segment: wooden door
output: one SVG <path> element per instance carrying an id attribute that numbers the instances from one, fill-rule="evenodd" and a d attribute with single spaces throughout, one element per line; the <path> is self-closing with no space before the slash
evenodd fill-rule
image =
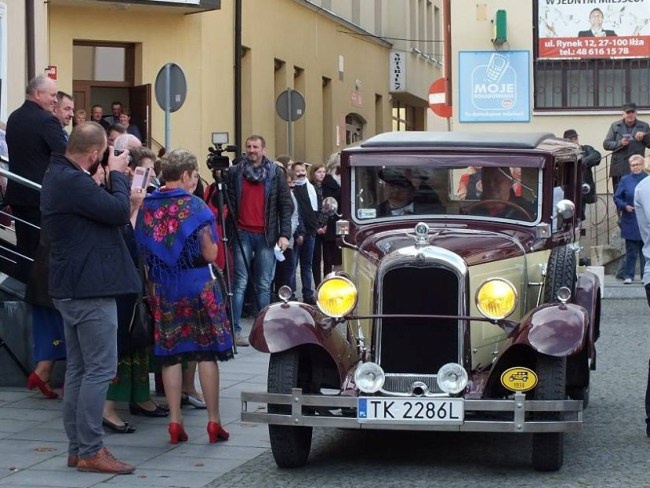
<path id="1" fill-rule="evenodd" d="M 151 132 L 150 128 L 151 108 L 151 84 L 143 84 L 145 85 L 134 86 L 129 88 L 129 105 L 131 112 L 131 123 L 134 123 L 140 128 L 143 139 L 142 144 L 151 147 Z"/>

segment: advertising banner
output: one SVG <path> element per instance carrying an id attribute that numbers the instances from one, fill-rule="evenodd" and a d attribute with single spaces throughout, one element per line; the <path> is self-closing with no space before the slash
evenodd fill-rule
<path id="1" fill-rule="evenodd" d="M 459 122 L 528 122 L 530 118 L 530 104 L 529 51 L 460 51 L 459 56 Z"/>
<path id="2" fill-rule="evenodd" d="M 556 59 L 621 58 L 644 57 L 650 56 L 650 0 L 538 0 L 538 58 Z"/>

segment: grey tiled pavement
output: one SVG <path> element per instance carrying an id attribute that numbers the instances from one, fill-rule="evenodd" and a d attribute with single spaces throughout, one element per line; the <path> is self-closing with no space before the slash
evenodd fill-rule
<path id="1" fill-rule="evenodd" d="M 151 418 L 130 415 L 127 405 L 118 403 L 120 416 L 137 427 L 134 434 L 106 434 L 105 444 L 117 458 L 135 465 L 137 470 L 131 475 L 116 476 L 91 473 L 82 473 L 67 467 L 67 439 L 63 430 L 61 414 L 61 400 L 47 400 L 36 391 L 30 392 L 23 388 L 0 387 L 0 487 L 77 487 L 81 488 L 99 486 L 122 487 L 204 487 L 230 470 L 256 457 L 269 448 L 267 426 L 243 423 L 239 420 L 241 407 L 240 392 L 265 390 L 268 356 L 249 347 L 240 349 L 234 360 L 219 364 L 221 373 L 220 404 L 222 421 L 231 435 L 229 441 L 209 444 L 206 430 L 207 418 L 205 411 L 186 406 L 183 410 L 184 424 L 190 441 L 173 445 L 169 443 L 166 418 Z M 250 321 L 245 321 L 244 330 L 250 327 Z"/>
<path id="2" fill-rule="evenodd" d="M 80 472 L 66 467 L 67 441 L 61 423 L 61 400 L 45 400 L 38 392 L 30 392 L 22 388 L 0 387 L 0 487 L 93 487 L 97 486 L 126 487 L 204 487 L 222 475 L 256 457 L 269 449 L 267 426 L 242 423 L 239 419 L 241 406 L 240 391 L 265 391 L 268 356 L 250 348 L 241 348 L 235 360 L 221 363 L 221 419 L 231 434 L 230 441 L 210 445 L 207 440 L 205 411 L 184 407 L 184 422 L 190 439 L 188 443 L 169 444 L 166 418 L 157 419 L 130 415 L 127 410 L 121 410 L 121 416 L 138 427 L 135 434 L 108 434 L 105 439 L 106 444 L 117 457 L 136 466 L 136 471 L 133 475 L 115 476 Z M 645 298 L 644 288 L 638 280 L 628 286 L 610 276 L 605 276 L 605 299 L 628 298 Z M 244 322 L 245 332 L 250 326 L 250 320 Z"/>

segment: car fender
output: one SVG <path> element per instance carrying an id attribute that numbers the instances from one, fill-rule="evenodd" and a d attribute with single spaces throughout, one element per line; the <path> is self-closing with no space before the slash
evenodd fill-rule
<path id="1" fill-rule="evenodd" d="M 296 302 L 287 303 L 275 303 L 264 309 L 255 320 L 249 338 L 252 347 L 261 352 L 276 353 L 288 350 L 295 347 L 306 345 L 314 345 L 323 348 L 335 363 L 341 379 L 345 377 L 346 372 L 359 360 L 356 350 L 339 331 L 329 326 L 319 325 L 318 320 L 327 320 L 328 318 L 316 311 L 315 307 Z"/>
<path id="2" fill-rule="evenodd" d="M 589 318 L 589 356 L 594 362 L 596 357 L 595 348 L 595 343 L 600 334 L 601 289 L 601 285 L 597 276 L 593 273 L 588 271 L 579 275 L 576 290 L 575 303 L 585 308 Z"/>
<path id="3" fill-rule="evenodd" d="M 588 335 L 589 319 L 587 310 L 582 306 L 574 304 L 554 304 L 545 304 L 533 310 L 523 317 L 513 341 L 513 345 L 528 345 L 535 350 L 543 354 L 559 357 L 568 356 L 580 351 L 584 347 Z"/>

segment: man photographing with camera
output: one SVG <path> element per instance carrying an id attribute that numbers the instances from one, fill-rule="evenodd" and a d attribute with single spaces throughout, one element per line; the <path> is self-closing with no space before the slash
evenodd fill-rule
<path id="1" fill-rule="evenodd" d="M 241 336 L 240 320 L 242 311 L 245 291 L 249 278 L 252 279 L 260 311 L 270 303 L 271 285 L 275 271 L 275 261 L 274 249 L 276 244 L 282 252 L 287 248 L 291 234 L 291 217 L 293 206 L 285 176 L 277 166 L 265 156 L 266 145 L 263 136 L 252 135 L 246 139 L 246 156 L 226 173 L 226 182 L 230 217 L 229 222 L 234 225 L 236 234 L 233 241 L 234 268 L 233 297 L 233 327 L 236 345 L 242 347 L 249 346 L 248 339 Z M 255 262 L 254 271 L 250 269 L 253 258 Z"/>
<path id="2" fill-rule="evenodd" d="M 140 293 L 141 282 L 120 230 L 130 220 L 130 187 L 128 177 L 124 175 L 128 162 L 128 149 L 116 156 L 110 146 L 107 164 L 110 185 L 105 189 L 96 184 L 92 177 L 107 150 L 107 138 L 102 126 L 94 122 L 86 122 L 74 127 L 65 154 L 53 154 L 42 184 L 41 205 L 43 228 L 49 235 L 51 248 L 49 288 L 55 307 L 63 316 L 67 359 L 63 413 L 63 422 L 69 442 L 68 465 L 81 471 L 120 474 L 132 473 L 135 468 L 114 458 L 104 446 L 102 422 L 104 403 L 109 383 L 115 377 L 117 368 L 117 310 L 115 296 Z"/>

